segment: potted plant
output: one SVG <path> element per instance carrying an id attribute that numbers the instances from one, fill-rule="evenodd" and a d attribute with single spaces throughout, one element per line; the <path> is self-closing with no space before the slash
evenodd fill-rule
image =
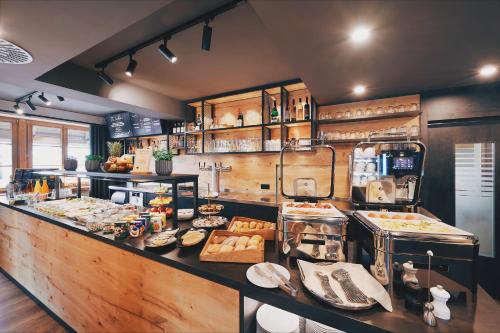
<path id="1" fill-rule="evenodd" d="M 155 160 L 155 170 L 158 175 L 163 176 L 167 176 L 171 174 L 173 169 L 172 159 L 173 157 L 171 150 L 158 150 L 153 152 L 153 156 Z"/>
<path id="2" fill-rule="evenodd" d="M 77 169 L 78 163 L 77 159 L 75 157 L 69 156 L 65 158 L 64 163 L 64 169 L 67 171 L 74 171 Z"/>
<path id="3" fill-rule="evenodd" d="M 92 154 L 86 156 L 85 167 L 87 171 L 92 172 L 98 171 L 100 164 L 103 160 L 103 157 L 99 155 L 92 155 Z"/>

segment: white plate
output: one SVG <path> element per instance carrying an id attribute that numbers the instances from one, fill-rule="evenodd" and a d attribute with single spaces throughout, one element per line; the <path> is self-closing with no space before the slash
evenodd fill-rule
<path id="1" fill-rule="evenodd" d="M 271 281 L 257 274 L 254 269 L 254 266 L 258 265 L 262 270 L 270 275 L 273 274 L 265 267 L 267 266 L 263 263 L 253 265 L 247 269 L 246 275 L 248 280 L 252 283 L 260 287 L 265 288 L 277 288 L 278 284 Z M 272 263 L 273 266 L 288 279 L 290 279 L 290 274 L 286 268 L 280 265 Z"/>
<path id="2" fill-rule="evenodd" d="M 299 332 L 300 328 L 300 323 L 299 316 L 289 312 L 272 306 L 267 304 L 263 304 L 257 311 L 256 318 L 258 327 L 257 331 L 267 332 L 274 333 L 285 333 Z"/>

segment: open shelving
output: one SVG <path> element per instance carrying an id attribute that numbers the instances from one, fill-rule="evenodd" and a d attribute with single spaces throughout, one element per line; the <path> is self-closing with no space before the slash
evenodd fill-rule
<path id="1" fill-rule="evenodd" d="M 314 122 L 316 105 L 306 86 L 299 80 L 288 81 L 236 92 L 202 98 L 187 102 L 194 109 L 194 119 L 201 119 L 200 131 L 187 128 L 187 132 L 175 135 L 184 137 L 186 154 L 237 154 L 260 153 L 275 153 L 280 151 L 286 141 L 293 138 L 300 139 L 309 139 L 313 137 Z M 310 119 L 291 122 L 283 121 L 283 110 L 292 105 L 291 101 L 295 98 L 297 104 L 300 97 L 304 102 L 307 95 L 310 105 Z M 278 121 L 272 123 L 271 112 L 275 102 L 280 115 Z M 236 126 L 239 113 L 243 114 L 244 126 Z"/>

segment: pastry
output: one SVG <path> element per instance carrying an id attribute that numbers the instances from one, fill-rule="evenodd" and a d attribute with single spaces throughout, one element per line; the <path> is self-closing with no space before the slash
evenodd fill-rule
<path id="1" fill-rule="evenodd" d="M 256 250 L 259 248 L 255 245 L 248 245 L 246 248 L 246 250 Z"/>
<path id="2" fill-rule="evenodd" d="M 251 221 L 249 224 L 249 228 L 251 229 L 255 229 L 256 227 L 256 222 L 255 221 Z"/>
<path id="3" fill-rule="evenodd" d="M 187 233 L 182 236 L 182 244 L 186 246 L 189 246 L 194 245 L 200 242 L 200 241 L 204 239 L 204 235 L 202 232 L 194 231 L 188 231 Z"/>
<path id="4" fill-rule="evenodd" d="M 249 245 L 247 246 L 253 245 L 258 246 L 259 244 L 262 240 L 263 239 L 262 236 L 258 235 L 255 235 L 251 237 L 247 244 Z"/>

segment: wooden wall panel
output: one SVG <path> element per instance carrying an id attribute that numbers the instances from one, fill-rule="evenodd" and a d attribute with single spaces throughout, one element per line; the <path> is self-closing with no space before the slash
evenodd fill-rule
<path id="1" fill-rule="evenodd" d="M 235 290 L 158 263 L 93 239 L 37 219 L 4 207 L 0 206 L 0 266 L 73 328 L 83 332 L 168 332 L 173 331 L 196 332 L 235 332 L 239 330 L 239 293 Z"/>

